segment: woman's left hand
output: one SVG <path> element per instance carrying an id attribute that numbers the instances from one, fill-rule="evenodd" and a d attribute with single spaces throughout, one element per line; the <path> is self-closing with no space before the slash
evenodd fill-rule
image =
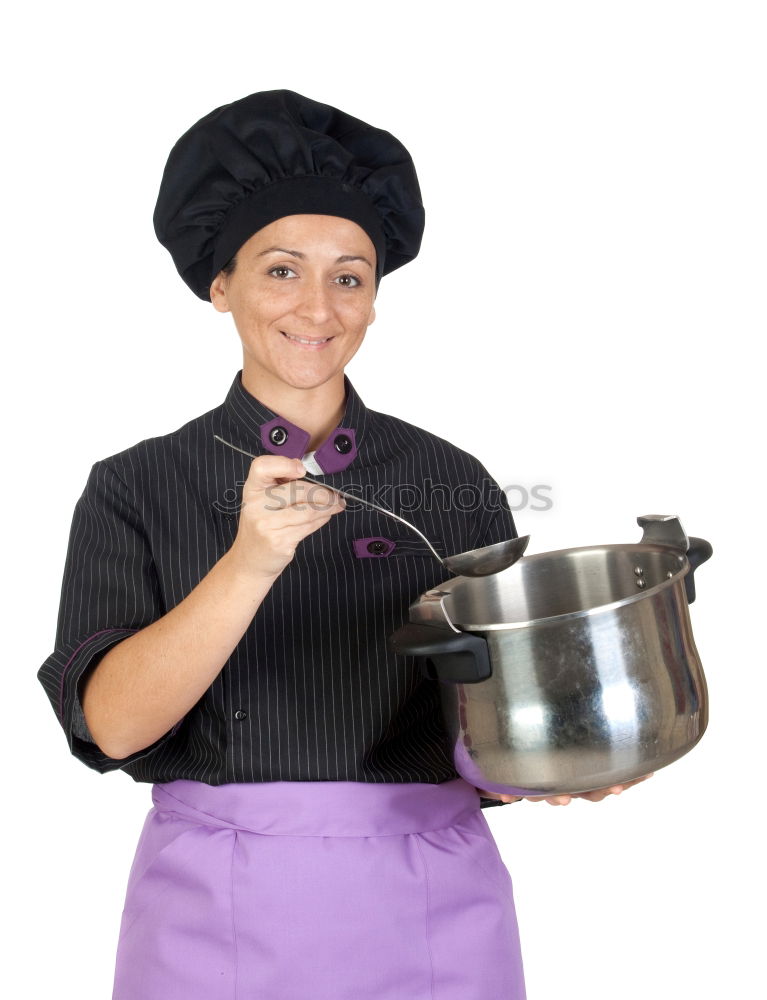
<path id="1" fill-rule="evenodd" d="M 567 805 L 575 798 L 581 798 L 593 802 L 601 801 L 610 795 L 618 795 L 626 789 L 650 778 L 654 775 L 651 773 L 632 781 L 582 793 L 568 794 L 549 796 L 521 796 L 493 793 L 477 788 L 480 795 L 485 798 L 495 799 L 505 802 L 514 802 L 523 799 L 534 802 L 545 801 L 552 805 Z"/>

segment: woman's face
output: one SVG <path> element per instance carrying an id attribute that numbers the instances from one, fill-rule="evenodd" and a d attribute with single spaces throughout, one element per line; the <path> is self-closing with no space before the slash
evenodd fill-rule
<path id="1" fill-rule="evenodd" d="M 274 380 L 295 388 L 315 388 L 342 372 L 363 341 L 367 328 L 375 319 L 375 249 L 366 232 L 354 222 L 339 217 L 319 215 L 295 215 L 282 218 L 255 233 L 238 251 L 235 270 L 231 275 L 218 274 L 211 287 L 211 299 L 218 312 L 231 312 L 243 346 L 243 382 Z"/>

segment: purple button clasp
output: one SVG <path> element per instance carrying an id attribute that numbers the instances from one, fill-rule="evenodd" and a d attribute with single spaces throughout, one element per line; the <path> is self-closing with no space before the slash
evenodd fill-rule
<path id="1" fill-rule="evenodd" d="M 379 536 L 373 536 L 354 540 L 353 545 L 356 557 L 359 558 L 379 558 L 389 556 L 397 546 L 392 540 Z"/>

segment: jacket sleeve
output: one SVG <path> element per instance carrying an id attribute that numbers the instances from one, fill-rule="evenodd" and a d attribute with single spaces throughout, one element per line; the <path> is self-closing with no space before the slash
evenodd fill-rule
<path id="1" fill-rule="evenodd" d="M 475 532 L 472 547 L 478 548 L 494 544 L 518 536 L 506 494 L 492 478 L 484 467 L 480 467 L 481 477 L 478 486 L 478 494 L 481 498 L 481 504 L 475 520 Z M 511 804 L 480 796 L 480 809 Z"/>
<path id="2" fill-rule="evenodd" d="M 155 621 L 164 614 L 156 570 L 138 511 L 129 490 L 106 460 L 93 465 L 84 491 L 74 509 L 64 572 L 54 650 L 38 671 L 38 677 L 64 730 L 72 754 L 88 766 L 102 773 L 119 768 L 153 752 L 175 735 L 180 723 L 151 746 L 120 760 L 107 757 L 96 744 L 88 729 L 81 706 L 81 692 L 86 676 L 109 650 L 124 639 Z"/>
<path id="3" fill-rule="evenodd" d="M 518 536 L 508 499 L 504 491 L 496 481 L 492 478 L 484 467 L 480 465 L 477 487 L 478 508 L 473 519 L 473 530 L 472 547 L 477 548 L 491 545 Z"/>

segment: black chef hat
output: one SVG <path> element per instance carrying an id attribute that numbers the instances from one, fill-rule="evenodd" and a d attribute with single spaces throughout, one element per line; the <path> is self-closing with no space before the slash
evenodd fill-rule
<path id="1" fill-rule="evenodd" d="M 169 251 L 182 278 L 200 298 L 210 301 L 209 287 L 217 274 L 255 232 L 282 217 L 295 214 L 326 214 L 350 219 L 365 229 L 376 249 L 376 279 L 413 259 L 418 254 L 424 225 L 424 212 L 413 162 L 405 147 L 390 133 L 373 127 L 341 111 L 284 89 L 257 93 L 214 110 L 189 129 L 172 148 L 163 175 L 154 215 L 155 233 Z"/>

